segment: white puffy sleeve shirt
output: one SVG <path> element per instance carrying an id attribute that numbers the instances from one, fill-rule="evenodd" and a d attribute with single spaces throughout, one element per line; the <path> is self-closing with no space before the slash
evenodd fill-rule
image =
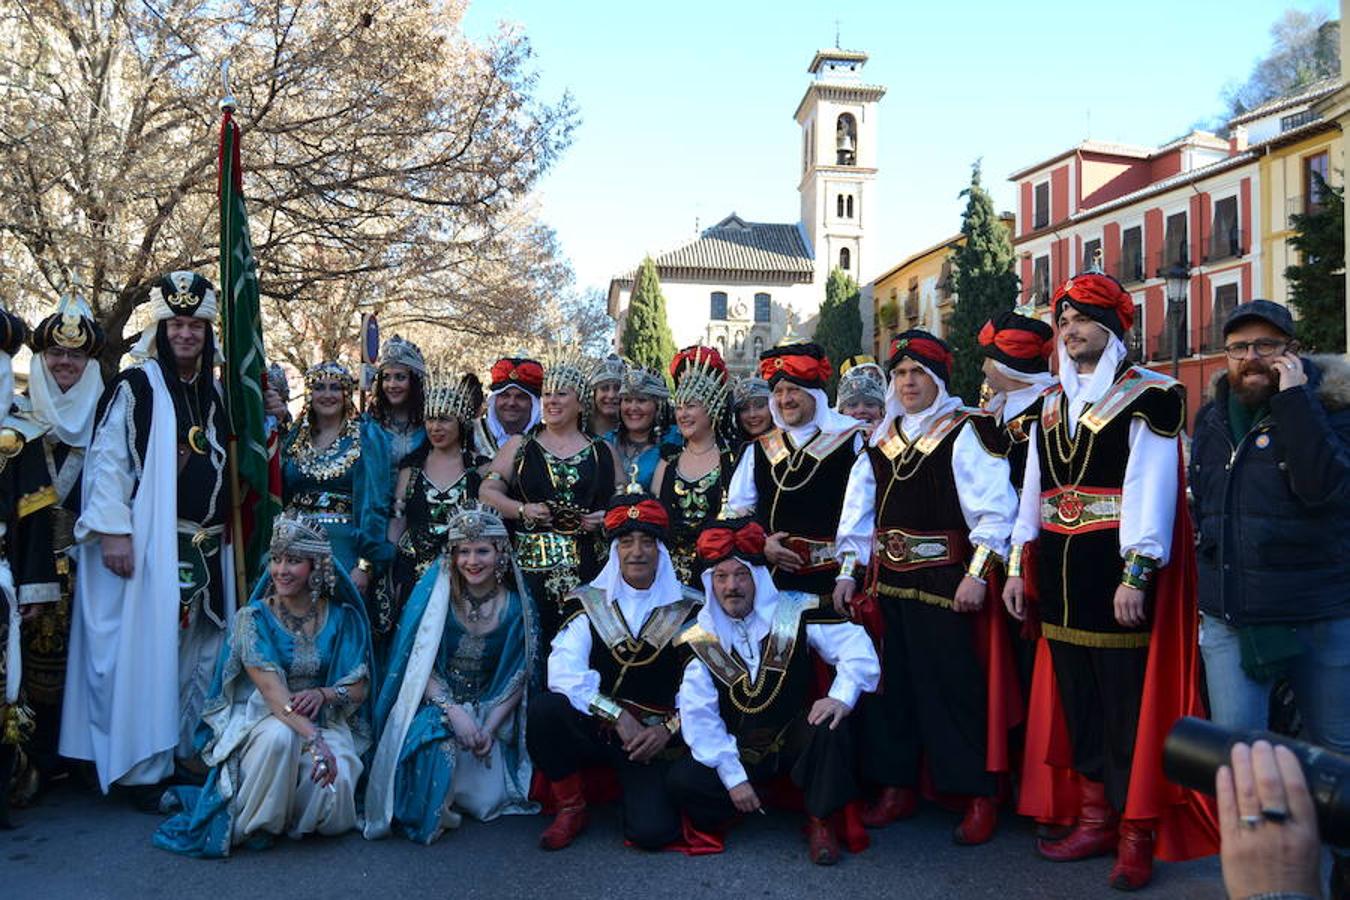
<path id="1" fill-rule="evenodd" d="M 131 508 L 138 467 L 134 461 L 134 428 L 131 417 L 131 387 L 124 381 L 118 384 L 101 423 L 96 427 L 86 455 L 83 483 L 82 508 L 74 530 L 75 539 L 82 542 L 98 534 L 128 535 L 132 533 Z"/>

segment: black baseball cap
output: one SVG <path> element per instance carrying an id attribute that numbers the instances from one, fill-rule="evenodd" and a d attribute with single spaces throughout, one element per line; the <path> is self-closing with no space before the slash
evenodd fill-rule
<path id="1" fill-rule="evenodd" d="M 1223 326 L 1223 334 L 1225 338 L 1233 330 L 1247 320 L 1258 320 L 1267 322 L 1292 338 L 1295 330 L 1292 316 L 1287 307 L 1266 299 L 1254 299 L 1248 302 L 1237 305 L 1228 313 Z"/>

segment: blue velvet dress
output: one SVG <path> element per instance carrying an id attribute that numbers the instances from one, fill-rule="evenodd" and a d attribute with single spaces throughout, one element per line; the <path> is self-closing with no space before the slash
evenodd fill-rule
<path id="1" fill-rule="evenodd" d="M 362 415 L 362 425 L 377 427 L 383 432 L 388 446 L 389 456 L 391 485 L 396 484 L 398 470 L 403 464 L 404 459 L 427 442 L 425 426 L 421 424 L 400 428 L 390 425 L 382 424 L 368 412 Z"/>

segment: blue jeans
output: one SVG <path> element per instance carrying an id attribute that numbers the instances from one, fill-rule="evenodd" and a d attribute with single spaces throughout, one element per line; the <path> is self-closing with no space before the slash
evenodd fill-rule
<path id="1" fill-rule="evenodd" d="M 1305 738 L 1312 743 L 1343 753 L 1350 753 L 1350 616 L 1295 626 L 1295 633 L 1305 649 L 1302 654 L 1289 660 L 1285 674 L 1289 679 L 1306 731 Z M 1242 669 L 1237 629 L 1213 617 L 1201 615 L 1200 642 L 1205 664 L 1211 719 L 1222 727 L 1242 731 L 1267 729 L 1271 685 L 1253 681 Z"/>

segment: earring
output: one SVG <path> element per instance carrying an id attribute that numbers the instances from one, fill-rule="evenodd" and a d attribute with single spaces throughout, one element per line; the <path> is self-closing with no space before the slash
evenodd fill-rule
<path id="1" fill-rule="evenodd" d="M 307 584 L 313 598 L 319 591 L 323 583 L 322 574 L 317 563 L 316 563 L 307 579 Z"/>
<path id="2" fill-rule="evenodd" d="M 505 554 L 499 555 L 495 565 L 495 571 L 496 579 L 499 583 L 503 580 L 505 575 L 508 570 L 510 564 L 509 560 Z"/>

